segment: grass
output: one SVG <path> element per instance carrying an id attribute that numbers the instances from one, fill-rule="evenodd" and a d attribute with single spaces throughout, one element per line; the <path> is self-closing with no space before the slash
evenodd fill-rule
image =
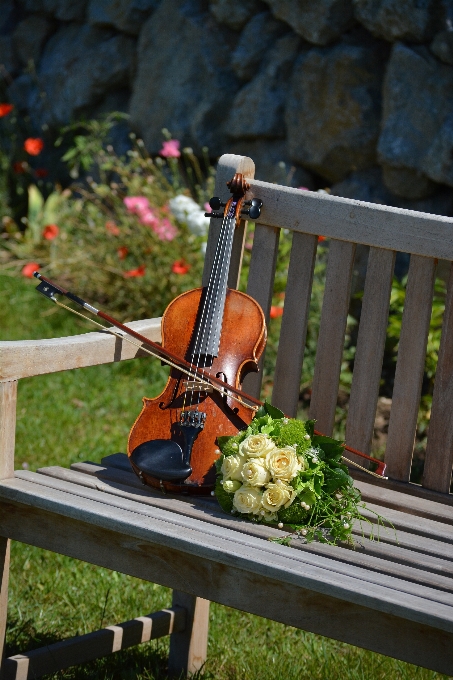
<path id="1" fill-rule="evenodd" d="M 16 467 L 27 467 L 32 470 L 45 465 L 67 465 L 81 459 L 99 461 L 106 454 L 124 450 L 127 433 L 141 406 L 141 396 L 155 396 L 165 383 L 167 371 L 154 360 L 143 359 L 21 380 L 19 387 Z M 171 592 L 166 588 L 19 543 L 13 543 L 7 642 L 7 655 L 48 644 L 77 633 L 81 634 L 168 606 L 171 601 Z M 271 680 L 278 678 L 305 680 L 357 680 L 386 678 L 428 680 L 444 676 L 370 652 L 219 605 L 212 604 L 208 656 L 203 677 L 219 680 Z M 33 282 L 0 275 L 0 340 L 28 339 L 76 334 L 89 330 L 88 326 L 52 306 L 34 292 Z M 85 680 L 165 680 L 168 639 L 164 638 L 58 674 L 58 679 Z"/>

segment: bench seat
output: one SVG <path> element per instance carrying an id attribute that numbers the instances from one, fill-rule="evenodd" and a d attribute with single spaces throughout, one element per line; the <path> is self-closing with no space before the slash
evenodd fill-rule
<path id="1" fill-rule="evenodd" d="M 76 463 L 69 469 L 53 466 L 33 472 L 22 470 L 0 483 L 0 535 L 60 553 L 62 544 L 67 555 L 110 568 L 309 631 L 318 633 L 448 674 L 453 670 L 453 514 L 450 506 L 405 495 L 406 507 L 402 508 L 401 493 L 358 481 L 357 485 L 368 500 L 368 506 L 388 518 L 396 528 L 380 530 L 380 542 L 368 540 L 369 527 L 354 527 L 355 549 L 316 543 L 306 544 L 296 537 L 289 548 L 268 540 L 286 535 L 284 531 L 271 526 L 255 525 L 223 513 L 214 498 L 174 497 L 144 487 L 131 469 L 125 454 L 116 454 L 103 459 L 102 464 Z M 16 678 L 14 658 L 5 663 L 5 679 Z"/>

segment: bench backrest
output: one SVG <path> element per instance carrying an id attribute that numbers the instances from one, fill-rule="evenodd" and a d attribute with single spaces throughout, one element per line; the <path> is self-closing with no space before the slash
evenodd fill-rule
<path id="1" fill-rule="evenodd" d="M 453 219 L 290 188 L 253 180 L 254 164 L 247 158 L 227 154 L 220 159 L 215 190 L 222 199 L 228 199 L 226 182 L 236 172 L 243 172 L 249 179 L 252 193 L 263 200 L 262 214 L 255 230 L 247 292 L 259 301 L 269 320 L 280 229 L 290 229 L 293 234 L 283 317 L 274 380 L 272 402 L 288 414 L 295 416 L 298 402 L 314 267 L 319 234 L 330 239 L 326 277 L 309 416 L 316 419 L 318 430 L 332 434 L 337 400 L 356 245 L 362 244 L 370 247 L 355 358 L 346 429 L 346 444 L 370 454 L 389 315 L 389 306 L 396 251 L 411 254 L 385 456 L 389 478 L 409 483 L 425 361 L 437 259 L 453 261 Z M 450 274 L 448 285 L 422 486 L 426 489 L 449 494 L 453 461 L 453 341 L 453 278 Z M 229 285 L 237 285 L 245 231 L 238 229 L 236 235 Z M 205 269 L 205 278 L 210 269 L 220 221 L 212 220 Z M 259 397 L 261 374 L 253 374 L 245 380 L 245 390 Z"/>

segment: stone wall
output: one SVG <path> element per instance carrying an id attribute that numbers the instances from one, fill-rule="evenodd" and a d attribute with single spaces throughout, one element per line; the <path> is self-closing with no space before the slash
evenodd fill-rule
<path id="1" fill-rule="evenodd" d="M 164 126 L 183 143 L 199 151 L 207 145 L 213 157 L 225 152 L 248 154 L 255 160 L 259 178 L 315 188 L 330 186 L 335 194 L 449 215 L 453 213 L 453 0 L 171 0 L 1 0 L 0 59 L 9 97 L 19 110 L 29 115 L 36 130 L 55 129 L 76 119 L 115 109 L 129 112 L 130 124 L 153 154 L 159 151 Z"/>

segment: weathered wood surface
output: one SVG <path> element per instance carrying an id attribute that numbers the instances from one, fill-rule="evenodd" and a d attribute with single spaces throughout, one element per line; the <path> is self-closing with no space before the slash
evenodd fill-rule
<path id="1" fill-rule="evenodd" d="M 394 268 L 395 252 L 371 247 L 369 255 L 354 365 L 346 429 L 346 444 L 367 454 L 370 452 L 382 366 L 388 318 L 391 287 Z M 363 459 L 347 454 L 350 458 L 363 466 Z"/>
<path id="2" fill-rule="evenodd" d="M 0 541 L 0 664 L 3 657 L 4 644 L 6 631 L 7 617 L 8 591 L 9 572 L 10 564 L 10 539 L 1 536 Z"/>
<path id="3" fill-rule="evenodd" d="M 181 630 L 172 634 L 170 640 L 170 646 L 168 670 L 170 677 L 180 678 L 188 674 L 192 675 L 202 668 L 207 658 L 207 650 L 210 601 L 187 593 L 173 590 L 172 607 L 182 608 L 185 614 L 185 624 Z"/>
<path id="4" fill-rule="evenodd" d="M 17 380 L 0 384 L 0 480 L 14 476 L 14 459 L 17 399 Z M 10 557 L 10 540 L 3 536 L 0 540 L 0 664 L 2 657 L 6 630 Z"/>
<path id="5" fill-rule="evenodd" d="M 332 240 L 330 244 L 323 302 L 318 340 L 310 406 L 310 417 L 317 420 L 317 429 L 330 437 L 333 430 L 338 391 L 340 373 L 344 347 L 345 333 L 350 299 L 351 283 L 355 251 L 355 244 L 340 241 Z"/>
<path id="6" fill-rule="evenodd" d="M 254 235 L 254 241 L 250 263 L 249 276 L 247 287 L 247 294 L 253 297 L 260 305 L 265 315 L 267 324 L 269 320 L 269 316 L 272 299 L 280 230 L 256 224 Z M 259 373 L 250 373 L 243 382 L 243 388 L 246 393 L 259 398 L 262 379 L 262 367 L 266 350 L 264 350 L 259 363 L 260 369 Z"/>
<path id="7" fill-rule="evenodd" d="M 450 491 L 453 460 L 453 420 L 452 415 L 453 393 L 453 344 L 452 340 L 453 326 L 453 265 L 452 263 L 447 288 L 446 301 L 434 388 L 429 433 L 423 475 L 423 486 L 427 488 L 442 492 Z"/>
<path id="8" fill-rule="evenodd" d="M 147 616 L 139 617 L 123 623 L 109 626 L 104 629 L 58 642 L 23 654 L 16 655 L 5 660 L 2 670 L 2 680 L 30 680 L 49 674 L 53 674 L 75 665 L 79 665 L 151 640 L 172 634 L 181 634 L 185 627 L 186 610 L 177 605 L 169 609 L 156 612 Z"/>
<path id="9" fill-rule="evenodd" d="M 215 502 L 208 502 L 200 499 L 186 500 L 176 497 L 170 498 L 143 488 L 137 490 L 133 487 L 128 487 L 124 479 L 125 474 L 115 470 L 105 470 L 105 475 L 99 466 L 91 466 L 99 469 L 89 474 L 87 465 L 87 474 L 82 474 L 77 471 L 54 467 L 41 469 L 43 477 L 37 482 L 49 487 L 61 490 L 67 489 L 65 482 L 78 485 L 77 495 L 92 497 L 84 491 L 83 487 L 94 489 L 164 509 L 168 511 L 206 521 L 250 535 L 266 539 L 284 536 L 286 532 L 266 525 L 257 525 L 225 515 Z M 328 556 L 343 562 L 365 567 L 379 573 L 397 576 L 416 583 L 420 583 L 449 591 L 453 590 L 453 564 L 443 559 L 445 555 L 445 544 L 438 542 L 434 542 L 437 547 L 437 554 L 442 558 L 423 556 L 423 571 L 420 567 L 420 555 L 399 545 L 362 540 L 360 526 L 355 533 L 358 543 L 355 550 L 351 550 L 317 543 L 305 544 L 297 540 L 293 540 L 293 546 L 297 549 Z M 17 477 L 34 481 L 37 477 L 28 472 L 18 471 Z M 406 541 L 413 548 L 413 536 L 405 534 Z M 392 539 L 396 542 L 392 532 L 387 532 Z M 440 580 L 437 575 L 449 577 Z M 410 568 L 402 568 L 401 564 L 406 565 Z M 115 506 L 115 500 L 109 501 Z"/>
<path id="10" fill-rule="evenodd" d="M 272 403 L 289 416 L 296 417 L 300 386 L 300 378 L 304 355 L 314 268 L 317 245 L 317 237 L 296 232 L 293 236 L 285 297 L 285 301 L 279 341 L 279 350 L 276 361 L 272 399 Z"/>
<path id="11" fill-rule="evenodd" d="M 6 341 L 0 342 L 0 382 L 16 380 L 27 377 L 71 369 L 108 363 L 149 355 L 136 347 L 106 332 L 101 331 L 74 336 L 40 340 Z M 135 321 L 125 325 L 155 342 L 161 342 L 161 318 L 139 321 Z"/>
<path id="12" fill-rule="evenodd" d="M 260 222 L 269 226 L 285 228 L 292 230 L 375 247 L 450 260 L 453 260 L 453 218 L 375 204 L 339 197 L 272 184 L 257 180 L 251 180 L 251 193 L 263 200 L 263 205 Z"/>
<path id="13" fill-rule="evenodd" d="M 410 479 L 412 458 L 425 364 L 427 341 L 431 314 L 435 269 L 435 259 L 412 255 L 410 263 L 396 369 L 388 434 L 385 456 L 388 476 L 406 482 Z"/>
<path id="14" fill-rule="evenodd" d="M 47 489 L 37 484 L 17 479 L 1 483 L 0 530 L 17 539 L 121 571 L 253 613 L 349 642 L 446 673 L 453 669 L 453 606 L 443 603 L 445 592 L 436 591 L 436 601 L 424 596 L 433 590 L 419 585 L 417 596 L 404 591 L 407 582 L 390 577 L 370 587 L 370 571 L 348 565 L 347 574 L 341 573 L 341 563 L 318 555 L 314 556 L 252 537 L 243 538 L 239 532 L 215 527 L 208 523 L 182 517 L 154 508 L 145 515 L 136 511 L 136 503 L 129 501 L 129 509 L 120 511 L 109 504 L 108 496 L 99 491 L 97 501 L 75 496 L 71 493 Z M 267 596 L 262 597 L 264 586 Z"/>

